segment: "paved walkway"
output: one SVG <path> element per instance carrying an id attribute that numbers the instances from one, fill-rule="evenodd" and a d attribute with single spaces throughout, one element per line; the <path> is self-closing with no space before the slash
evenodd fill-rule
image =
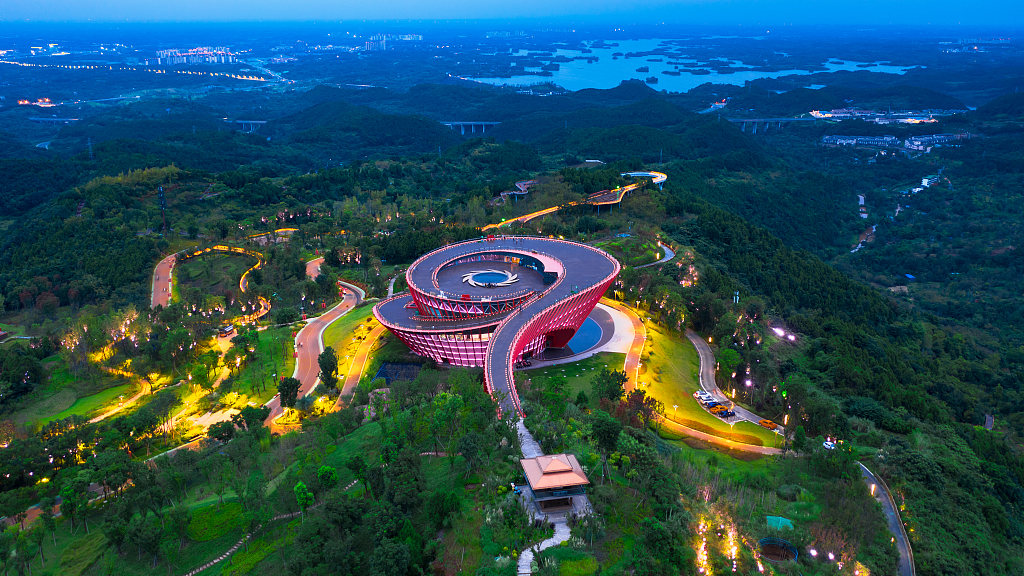
<path id="1" fill-rule="evenodd" d="M 601 302 L 623 315 L 630 321 L 631 325 L 624 333 L 632 335 L 632 339 L 626 350 L 626 358 L 624 364 L 624 370 L 629 380 L 625 386 L 626 392 L 634 389 L 639 379 L 640 359 L 646 338 L 646 328 L 640 318 L 629 308 L 613 300 L 603 298 Z M 616 331 L 620 330 L 617 323 Z"/>
<path id="2" fill-rule="evenodd" d="M 661 264 L 665 263 L 675 257 L 675 253 L 668 245 L 658 242 L 659 246 L 665 251 L 665 256 L 659 260 L 655 262 L 635 267 L 637 269 L 644 268 Z"/>
<path id="3" fill-rule="evenodd" d="M 711 444 L 734 450 L 765 455 L 774 455 L 781 454 L 782 450 L 778 448 L 762 446 L 736 442 L 700 431 L 688 427 L 666 418 L 661 421 L 661 425 L 666 429 L 698 439 Z"/>
<path id="4" fill-rule="evenodd" d="M 568 522 L 569 512 L 559 512 L 544 516 L 548 521 L 554 523 L 554 532 L 553 536 L 528 549 L 522 551 L 517 562 L 517 574 L 530 574 L 533 560 L 535 554 L 550 547 L 559 545 L 570 538 L 571 532 Z M 517 423 L 517 431 L 520 439 L 521 449 L 524 458 L 533 458 L 543 455 L 541 448 L 520 419 Z M 572 497 L 573 508 L 570 512 L 579 515 L 589 514 L 592 510 L 588 499 L 586 495 Z M 535 505 L 533 499 L 524 492 L 522 503 L 528 510 Z"/>
<path id="5" fill-rule="evenodd" d="M 911 546 L 897 508 L 886 484 L 872 473 L 864 464 L 859 463 L 864 481 L 869 487 L 875 484 L 874 497 L 882 506 L 889 530 L 893 534 L 900 554 L 899 570 L 900 576 L 915 576 L 916 573 Z"/>
<path id="6" fill-rule="evenodd" d="M 335 410 L 341 408 L 344 398 L 351 395 L 352 391 L 359 382 L 362 376 L 368 358 L 373 346 L 376 342 L 387 330 L 383 325 L 378 325 L 371 331 L 361 343 L 354 354 L 352 362 L 342 384 L 341 392 L 334 407 Z"/>

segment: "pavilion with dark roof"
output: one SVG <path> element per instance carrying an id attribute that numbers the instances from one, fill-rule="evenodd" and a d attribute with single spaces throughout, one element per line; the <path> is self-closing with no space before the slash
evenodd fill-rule
<path id="1" fill-rule="evenodd" d="M 533 498 L 542 512 L 557 512 L 573 509 L 573 496 L 585 495 L 584 486 L 590 483 L 574 455 L 570 454 L 556 454 L 523 459 L 520 460 Z"/>

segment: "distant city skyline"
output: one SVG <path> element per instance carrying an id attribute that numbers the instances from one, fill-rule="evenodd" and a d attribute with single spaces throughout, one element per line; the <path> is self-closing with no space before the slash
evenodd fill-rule
<path id="1" fill-rule="evenodd" d="M 967 5 L 951 0 L 862 0 L 850 3 L 827 3 L 817 0 L 567 0 L 556 3 L 540 0 L 522 0 L 516 3 L 472 0 L 451 0 L 441 3 L 427 3 L 416 0 L 388 0 L 374 3 L 348 1 L 300 0 L 273 2 L 266 0 L 181 0 L 172 3 L 149 0 L 134 2 L 127 0 L 64 0 L 57 11 L 49 4 L 6 0 L 0 13 L 0 22 L 231 22 L 405 20 L 567 19 L 577 24 L 620 21 L 624 24 L 734 24 L 768 26 L 799 25 L 963 25 L 1008 28 L 1024 27 L 1024 12 L 1014 0 L 985 0 Z"/>

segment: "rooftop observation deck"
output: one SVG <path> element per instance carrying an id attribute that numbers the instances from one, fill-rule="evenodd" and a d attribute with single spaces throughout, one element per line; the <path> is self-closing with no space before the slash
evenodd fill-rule
<path id="1" fill-rule="evenodd" d="M 376 309 L 379 316 L 389 328 L 419 332 L 451 332 L 497 325 L 489 341 L 485 367 L 485 378 L 489 392 L 501 398 L 501 410 L 521 413 L 512 375 L 512 367 L 526 342 L 544 333 L 546 326 L 531 326 L 545 311 L 579 297 L 585 292 L 589 293 L 618 274 L 620 267 L 616 260 L 602 251 L 586 245 L 550 238 L 513 236 L 505 237 L 499 236 L 492 240 L 475 240 L 447 246 L 429 253 L 413 264 L 407 272 L 407 279 L 412 289 L 436 295 L 443 289 L 446 296 L 457 298 L 444 287 L 449 282 L 443 268 L 446 264 L 472 254 L 500 252 L 525 254 L 541 260 L 546 272 L 555 272 L 558 278 L 551 284 L 530 287 L 536 289 L 535 295 L 511 312 L 474 319 L 441 320 L 419 316 L 415 308 L 409 308 L 413 298 L 408 293 L 399 295 L 378 304 Z M 489 262 L 479 262 L 473 266 L 490 269 Z M 494 294 L 504 293 L 510 289 L 522 290 L 514 285 Z M 469 269 L 459 264 L 454 270 Z"/>

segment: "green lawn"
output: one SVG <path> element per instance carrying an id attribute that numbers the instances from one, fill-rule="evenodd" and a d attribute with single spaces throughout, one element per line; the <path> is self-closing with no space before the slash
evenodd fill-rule
<path id="1" fill-rule="evenodd" d="M 332 347 L 336 352 L 338 359 L 338 374 L 341 379 L 345 378 L 350 366 L 352 358 L 365 337 L 379 324 L 372 314 L 372 306 L 364 305 L 350 311 L 330 325 L 323 333 L 323 341 L 324 347 Z M 372 356 L 368 358 L 366 366 L 370 368 Z"/>
<path id="2" fill-rule="evenodd" d="M 610 370 L 622 370 L 625 359 L 625 354 L 604 352 L 576 362 L 532 369 L 517 373 L 529 378 L 533 387 L 545 385 L 548 378 L 556 374 L 562 374 L 566 378 L 570 400 L 574 400 L 580 390 L 584 391 L 590 398 L 592 407 L 597 407 L 597 400 L 592 391 L 592 377 L 606 368 Z"/>
<path id="3" fill-rule="evenodd" d="M 107 389 L 101 392 L 78 399 L 68 408 L 50 416 L 40 419 L 41 423 L 62 419 L 72 415 L 93 416 L 97 415 L 116 406 L 121 395 L 126 400 L 135 393 L 132 385 L 125 384 Z"/>
<path id="4" fill-rule="evenodd" d="M 26 335 L 24 326 L 10 324 L 0 323 L 0 331 L 2 331 L 10 333 L 10 336 L 24 336 Z M 13 339 L 9 339 L 9 341 L 13 342 L 18 340 Z"/>
<path id="5" fill-rule="evenodd" d="M 643 351 L 647 360 L 642 362 L 640 380 L 648 394 L 663 402 L 666 416 L 685 425 L 689 421 L 698 423 L 711 429 L 710 433 L 733 434 L 747 434 L 759 438 L 764 446 L 773 446 L 779 443 L 778 435 L 750 422 L 740 422 L 732 426 L 703 409 L 691 395 L 699 388 L 698 377 L 699 357 L 692 343 L 683 335 L 672 332 L 651 322 L 645 322 L 647 329 L 647 342 Z"/>
<path id="6" fill-rule="evenodd" d="M 182 286 L 193 286 L 201 288 L 207 294 L 223 295 L 225 291 L 237 292 L 239 281 L 242 275 L 252 265 L 254 258 L 244 255 L 232 255 L 213 253 L 191 259 L 176 266 L 172 275 L 176 290 L 180 290 Z"/>
<path id="7" fill-rule="evenodd" d="M 353 456 L 358 455 L 362 456 L 368 465 L 372 466 L 376 464 L 379 458 L 379 449 L 382 433 L 379 423 L 372 422 L 358 428 L 350 434 L 342 439 L 336 450 L 327 455 L 321 464 L 333 467 L 339 472 L 339 485 L 346 486 L 356 478 L 345 463 Z"/>

